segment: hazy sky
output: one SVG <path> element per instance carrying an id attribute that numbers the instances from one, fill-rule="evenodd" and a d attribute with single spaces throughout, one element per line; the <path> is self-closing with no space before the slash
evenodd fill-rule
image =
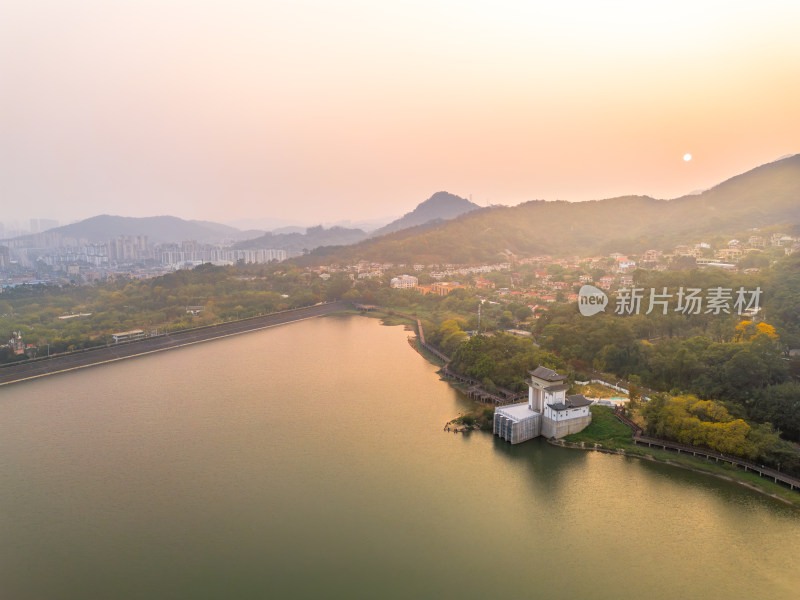
<path id="1" fill-rule="evenodd" d="M 693 0 L 517 1 L 383 0 L 0 0 L 0 222 L 47 216 L 64 222 L 103 213 L 137 216 L 160 214 L 221 221 L 272 216 L 307 223 L 403 214 L 440 189 L 485 203 L 513 204 L 532 199 L 585 200 L 635 193 L 670 199 L 706 187 L 800 149 L 800 4 L 797 0 L 719 1 Z"/>

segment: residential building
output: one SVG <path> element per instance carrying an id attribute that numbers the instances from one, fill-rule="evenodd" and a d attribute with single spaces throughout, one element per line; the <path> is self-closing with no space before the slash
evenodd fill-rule
<path id="1" fill-rule="evenodd" d="M 776 233 L 771 236 L 771 245 L 776 247 L 781 246 L 786 246 L 790 247 L 795 242 L 795 238 L 785 234 L 781 233 Z"/>
<path id="2" fill-rule="evenodd" d="M 743 254 L 742 250 L 738 247 L 731 247 L 720 249 L 717 253 L 717 258 L 724 262 L 725 261 L 734 261 L 739 259 Z"/>
<path id="3" fill-rule="evenodd" d="M 618 272 L 624 272 L 634 268 L 636 264 L 635 261 L 631 260 L 626 257 L 618 258 L 616 262 L 617 264 L 616 268 Z"/>
<path id="4" fill-rule="evenodd" d="M 603 276 L 597 283 L 597 287 L 607 290 L 611 288 L 615 281 L 615 277 L 611 276 Z"/>
<path id="5" fill-rule="evenodd" d="M 465 285 L 461 284 L 458 282 L 434 282 L 431 287 L 431 292 L 441 296 L 445 296 L 455 289 L 465 289 Z"/>
<path id="6" fill-rule="evenodd" d="M 418 278 L 414 276 L 408 275 L 400 275 L 400 276 L 392 278 L 390 282 L 390 287 L 397 289 L 411 289 L 417 287 L 418 283 Z"/>
<path id="7" fill-rule="evenodd" d="M 654 262 L 659 260 L 662 256 L 662 252 L 654 249 L 650 249 L 643 253 L 641 260 L 650 262 L 650 261 Z"/>

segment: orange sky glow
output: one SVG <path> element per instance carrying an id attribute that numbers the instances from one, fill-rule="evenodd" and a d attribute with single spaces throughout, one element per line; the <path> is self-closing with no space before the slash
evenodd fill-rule
<path id="1" fill-rule="evenodd" d="M 0 7 L 0 222 L 47 216 L 66 222 L 103 213 L 137 216 L 164 214 L 223 222 L 270 217 L 305 224 L 401 215 L 438 190 L 446 190 L 482 204 L 512 204 L 535 199 L 576 201 L 634 194 L 673 199 L 800 150 L 800 76 L 800 3 L 790 0 L 738 3 L 704 0 L 579 2 L 410 0 L 406 2 L 283 0 L 137 0 L 13 0 Z"/>

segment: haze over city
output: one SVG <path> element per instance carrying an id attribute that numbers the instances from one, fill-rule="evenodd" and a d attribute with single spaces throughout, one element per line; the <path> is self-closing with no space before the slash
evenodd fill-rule
<path id="1" fill-rule="evenodd" d="M 6 3 L 0 9 L 0 189 L 3 222 L 41 217 L 67 222 L 103 213 L 136 216 L 163 214 L 225 222 L 268 217 L 306 224 L 344 219 L 372 219 L 405 213 L 437 190 L 447 190 L 480 203 L 514 204 L 533 199 L 589 200 L 632 194 L 674 199 L 798 150 L 800 86 L 796 71 L 800 58 L 800 5 L 789 0 L 758 3 L 695 2 L 643 3 L 621 0 L 608 3 L 478 2 L 280 2 L 222 1 L 124 2 L 30 0 Z"/>

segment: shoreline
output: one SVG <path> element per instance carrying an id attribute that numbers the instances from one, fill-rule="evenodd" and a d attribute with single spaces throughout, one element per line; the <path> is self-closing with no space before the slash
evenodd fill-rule
<path id="1" fill-rule="evenodd" d="M 616 455 L 645 460 L 678 468 L 738 484 L 794 507 L 800 508 L 800 495 L 796 502 L 772 492 L 757 484 L 736 476 L 737 471 L 732 471 L 730 475 L 711 471 L 704 469 L 700 466 L 692 466 L 667 459 L 660 458 L 649 452 L 637 453 L 630 452 L 624 449 L 614 449 L 606 448 L 598 444 L 591 446 L 585 443 L 567 442 L 559 440 L 546 439 L 549 445 L 570 449 L 589 451 L 594 451 L 602 453 Z M 686 460 L 695 460 L 687 457 Z M 791 492 L 788 487 L 784 489 Z"/>
<path id="2" fill-rule="evenodd" d="M 800 508 L 800 494 L 794 493 L 798 496 L 796 500 L 779 495 L 756 483 L 737 476 L 738 471 L 733 471 L 729 474 L 719 473 L 703 469 L 701 463 L 694 466 L 658 457 L 652 451 L 642 448 L 640 452 L 635 453 L 622 449 L 614 449 L 606 448 L 596 442 L 594 446 L 587 446 L 585 442 L 579 443 L 546 439 L 547 443 L 564 448 L 599 452 L 618 455 L 646 460 L 675 467 L 735 483 L 791 506 Z M 408 317 L 380 312 L 374 313 L 354 313 L 380 319 L 383 325 L 390 326 L 402 324 L 400 323 L 386 323 L 387 320 L 403 319 L 405 321 L 409 321 Z M 419 337 L 417 334 L 413 343 L 409 340 L 410 345 L 426 360 L 435 366 L 441 367 L 419 347 Z M 478 428 L 460 430 L 460 434 L 472 431 L 484 431 Z M 460 391 L 454 383 L 446 379 L 442 378 L 449 385 Z M 476 411 L 485 406 L 473 400 L 476 407 Z M 444 426 L 453 425 L 459 417 L 455 417 Z M 413 324 L 409 324 L 406 329 L 414 331 Z M 694 460 L 686 456 L 685 460 Z M 793 491 L 785 488 L 789 493 Z"/>
<path id="3" fill-rule="evenodd" d="M 407 316 L 376 311 L 365 313 L 338 303 L 300 308 L 280 313 L 210 326 L 199 333 L 195 330 L 177 332 L 156 341 L 161 347 L 152 347 L 152 339 L 115 346 L 102 347 L 83 352 L 27 363 L 13 365 L 0 369 L 0 387 L 49 376 L 189 346 L 324 316 L 365 316 L 379 319 L 382 325 L 389 326 L 403 325 L 407 331 L 415 332 L 414 338 L 408 337 L 409 345 L 425 360 L 436 367 L 441 368 L 440 362 L 421 347 L 413 322 Z M 792 506 L 800 508 L 800 495 L 794 500 L 772 492 L 759 484 L 737 476 L 738 472 L 720 473 L 703 469 L 700 462 L 695 466 L 659 457 L 645 449 L 635 453 L 621 448 L 605 448 L 599 441 L 592 444 L 546 439 L 548 444 L 565 448 L 619 455 L 651 461 L 736 483 Z M 465 433 L 484 430 L 479 427 L 468 426 L 456 422 L 464 415 L 460 415 L 447 422 L 442 430 L 450 426 L 450 432 Z M 472 399 L 476 414 L 487 406 Z M 450 386 L 463 393 L 462 389 L 454 382 L 441 377 Z M 146 349 L 148 340 L 151 347 Z M 685 461 L 693 461 L 688 456 Z"/>

